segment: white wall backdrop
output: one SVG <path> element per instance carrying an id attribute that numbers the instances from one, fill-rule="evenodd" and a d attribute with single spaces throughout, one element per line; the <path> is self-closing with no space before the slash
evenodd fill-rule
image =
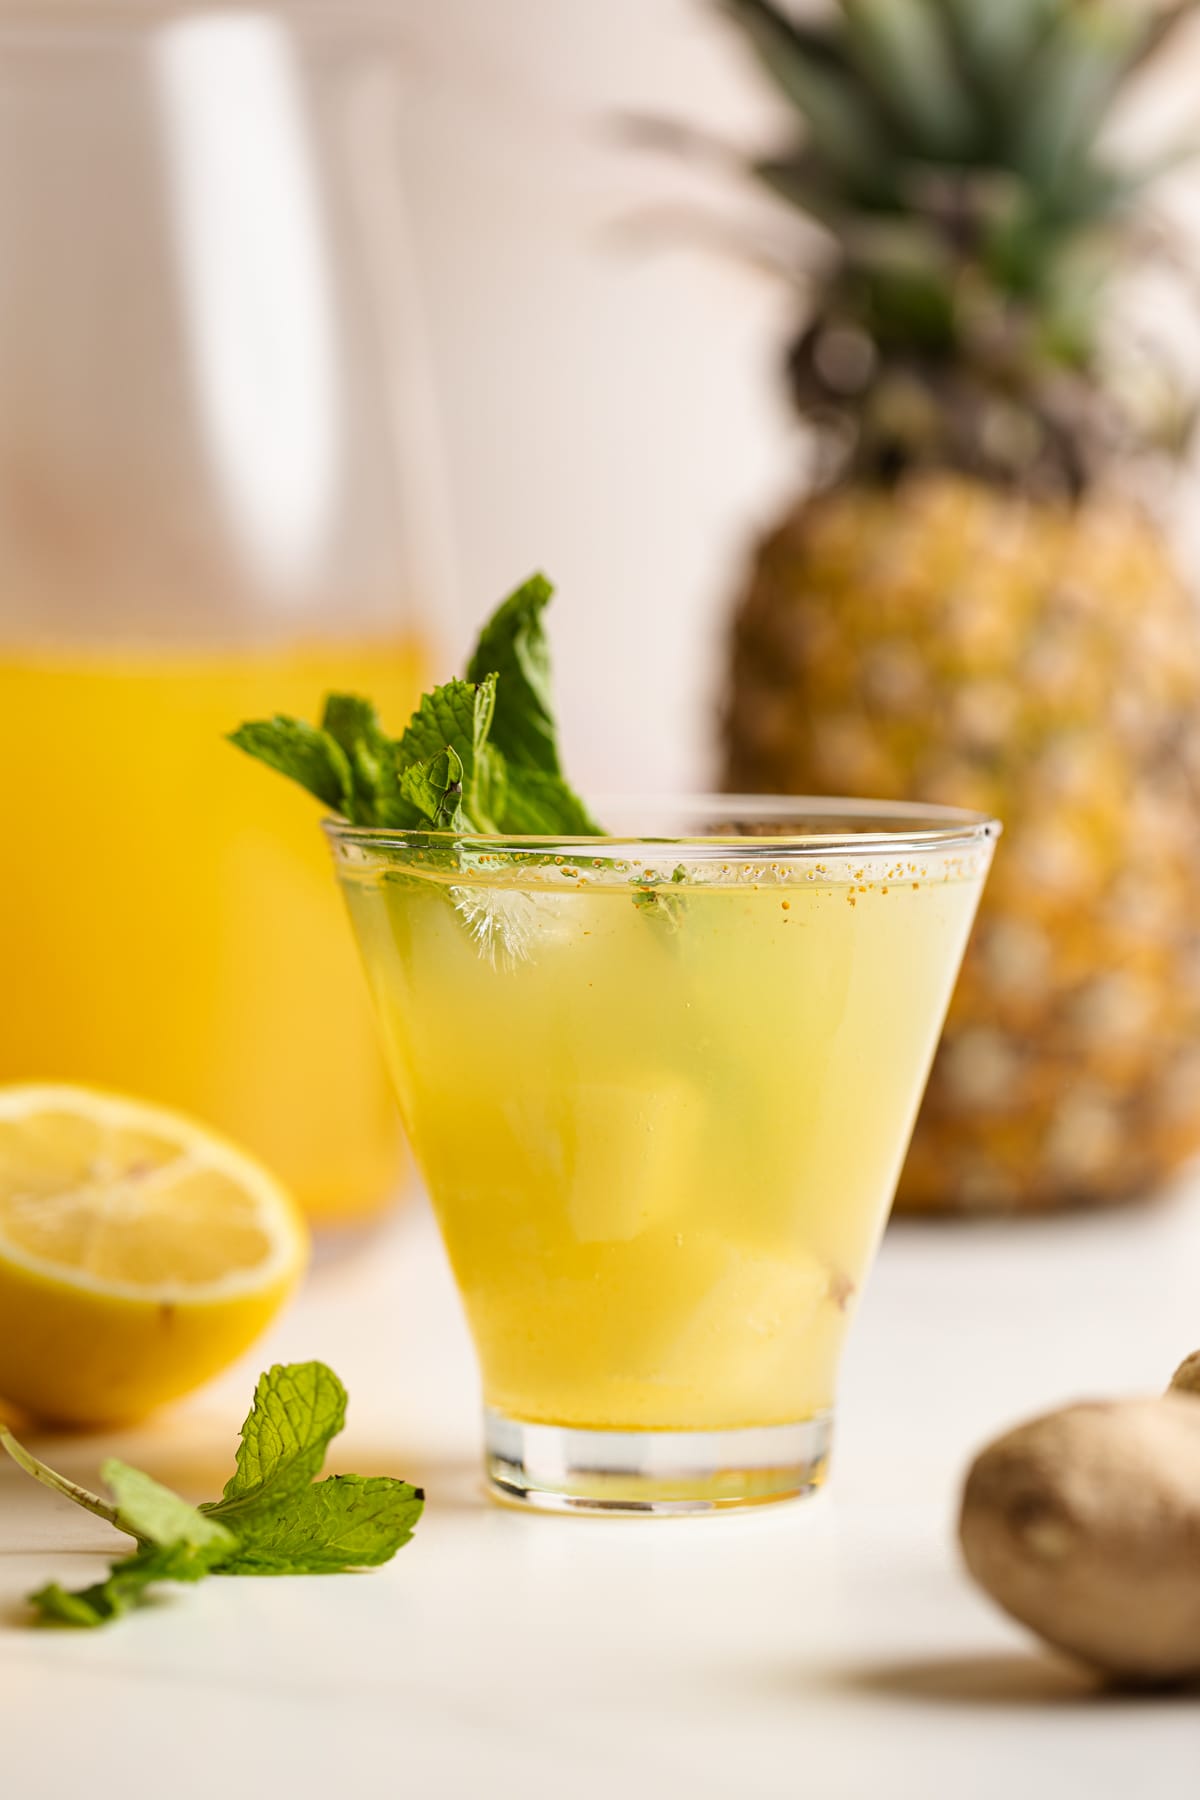
<path id="1" fill-rule="evenodd" d="M 775 372 L 792 313 L 785 290 L 746 264 L 665 234 L 657 248 L 619 228 L 638 208 L 683 191 L 683 177 L 666 161 L 635 152 L 613 127 L 630 110 L 692 117 L 736 138 L 767 130 L 770 107 L 732 32 L 699 0 L 403 0 L 410 70 L 405 127 L 406 178 L 443 419 L 463 634 L 505 589 L 539 565 L 560 585 L 554 630 L 570 767 L 593 789 L 698 787 L 711 775 L 722 633 L 742 556 L 793 481 L 800 453 Z M 1176 58 L 1173 100 L 1164 106 L 1161 81 L 1133 124 L 1144 135 L 1191 112 L 1199 56 L 1182 68 Z"/>
<path id="2" fill-rule="evenodd" d="M 764 277 L 715 252 L 676 240 L 654 245 L 620 227 L 656 190 L 679 193 L 677 174 L 624 142 L 613 123 L 623 110 L 689 113 L 735 132 L 752 127 L 762 107 L 728 35 L 687 0 L 443 0 L 434 8 L 411 8 L 411 76 L 405 137 L 406 177 L 442 411 L 463 629 L 523 574 L 541 565 L 560 586 L 553 627 L 571 767 L 586 784 L 617 789 L 698 786 L 708 773 L 718 631 L 747 535 L 785 484 L 791 457 L 787 415 L 773 377 L 787 312 L 782 293 Z"/>

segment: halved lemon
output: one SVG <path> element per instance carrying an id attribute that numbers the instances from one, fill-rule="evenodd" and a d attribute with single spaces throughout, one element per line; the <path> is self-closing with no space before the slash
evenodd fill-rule
<path id="1" fill-rule="evenodd" d="M 252 1157 L 196 1121 L 160 1106 L 82 1086 L 24 1084 L 0 1087 L 0 1394 L 45 1421 L 86 1426 L 127 1422 L 196 1387 L 236 1359 L 263 1330 L 294 1290 L 307 1263 L 309 1243 L 305 1222 L 284 1187 Z"/>

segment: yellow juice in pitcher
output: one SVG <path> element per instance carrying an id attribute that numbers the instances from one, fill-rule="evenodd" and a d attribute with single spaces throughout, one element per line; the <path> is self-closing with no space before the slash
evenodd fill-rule
<path id="1" fill-rule="evenodd" d="M 5 771 L 0 857 L 0 1081 L 36 1077 L 94 1081 L 185 1107 L 241 1140 L 291 1183 L 312 1217 L 328 1223 L 369 1216 L 395 1196 L 403 1152 L 396 1114 L 375 1047 L 365 988 L 309 799 L 223 741 L 242 720 L 281 711 L 317 718 L 327 689 L 371 693 L 393 731 L 404 725 L 426 680 L 426 652 L 415 638 L 213 654 L 0 652 L 0 761 Z"/>

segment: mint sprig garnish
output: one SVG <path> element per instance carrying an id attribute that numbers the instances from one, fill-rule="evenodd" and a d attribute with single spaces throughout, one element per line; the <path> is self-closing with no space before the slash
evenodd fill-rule
<path id="1" fill-rule="evenodd" d="M 368 823 L 367 814 L 387 778 L 381 770 L 376 788 L 361 786 L 343 747 L 326 727 L 320 728 L 286 715 L 277 715 L 267 720 L 246 722 L 229 739 L 250 755 L 307 789 L 325 805 L 358 823 Z M 352 701 L 367 709 L 369 702 L 357 702 L 353 696 L 331 695 L 329 705 L 341 705 Z M 402 821 L 372 817 L 370 823 L 398 823 Z"/>
<path id="2" fill-rule="evenodd" d="M 218 1501 L 197 1508 L 137 1469 L 111 1458 L 100 1470 L 111 1502 L 76 1485 L 35 1459 L 0 1423 L 0 1446 L 30 1475 L 135 1539 L 137 1550 L 113 1563 L 105 1580 L 75 1592 L 51 1583 L 30 1597 L 42 1622 L 86 1628 L 103 1625 L 138 1604 L 152 1585 L 163 1582 L 193 1582 L 210 1575 L 266 1575 L 331 1573 L 383 1565 L 411 1538 L 425 1503 L 422 1491 L 392 1477 L 336 1476 L 318 1480 L 328 1446 L 344 1425 L 347 1397 L 341 1382 L 325 1364 L 314 1362 L 272 1367 L 258 1381 L 253 1408 L 243 1426 L 235 1470 Z"/>
<path id="3" fill-rule="evenodd" d="M 451 680 L 426 694 L 400 738 L 389 739 L 370 700 L 336 693 L 327 698 L 320 727 L 283 715 L 242 725 L 230 738 L 235 745 L 301 785 L 353 825 L 488 834 L 591 836 L 603 831 L 563 775 L 552 703 L 550 657 L 542 616 L 554 590 L 544 576 L 534 575 L 505 600 L 484 627 L 463 679 Z"/>

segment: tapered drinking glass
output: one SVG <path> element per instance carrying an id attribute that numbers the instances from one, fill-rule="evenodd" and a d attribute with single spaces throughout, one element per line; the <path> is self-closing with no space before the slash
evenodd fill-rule
<path id="1" fill-rule="evenodd" d="M 992 820 L 937 808 L 728 797 L 603 810 L 627 821 L 628 837 L 558 841 L 328 827 L 405 1122 L 428 1186 L 477 1348 L 484 1386 L 487 1476 L 496 1495 L 550 1509 L 681 1512 L 778 1500 L 818 1487 L 828 1465 L 839 1358 L 883 1226 L 999 828 Z"/>

